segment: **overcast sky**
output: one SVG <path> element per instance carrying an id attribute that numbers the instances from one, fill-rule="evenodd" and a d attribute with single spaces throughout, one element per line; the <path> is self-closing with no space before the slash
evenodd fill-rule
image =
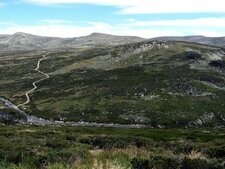
<path id="1" fill-rule="evenodd" d="M 176 36 L 193 35 L 216 36 L 225 36 L 225 0 L 0 0 L 0 34 L 12 34 L 16 32 L 24 32 L 38 35 L 64 37 L 74 37 L 87 35 L 93 32 L 107 33 L 117 35 L 133 35 L 148 38 L 159 36 Z"/>

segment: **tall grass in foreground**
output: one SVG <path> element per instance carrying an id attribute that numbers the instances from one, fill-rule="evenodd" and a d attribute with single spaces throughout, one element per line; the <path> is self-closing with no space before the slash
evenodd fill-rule
<path id="1" fill-rule="evenodd" d="M 203 129 L 168 129 L 164 130 L 154 129 L 119 129 L 76 127 L 59 127 L 51 126 L 47 127 L 25 126 L 6 126 L 0 127 L 0 169 L 179 169 L 224 169 L 225 165 L 225 149 L 224 140 L 225 138 L 224 129 L 207 130 Z"/>

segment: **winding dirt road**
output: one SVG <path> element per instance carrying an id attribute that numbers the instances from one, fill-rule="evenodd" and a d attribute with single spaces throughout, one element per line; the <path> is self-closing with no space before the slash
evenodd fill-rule
<path id="1" fill-rule="evenodd" d="M 37 85 L 36 84 L 44 80 L 50 78 L 48 77 L 50 76 L 45 73 L 39 70 L 41 61 L 45 59 L 48 54 L 44 54 L 43 56 L 42 54 L 42 58 L 38 60 L 37 66 L 34 70 L 45 76 L 44 78 L 43 76 L 43 78 L 36 81 L 32 83 L 34 87 L 30 90 L 25 93 L 26 98 L 26 102 L 23 103 L 18 105 L 17 107 L 22 107 L 30 102 L 30 94 L 34 92 L 37 88 Z"/>

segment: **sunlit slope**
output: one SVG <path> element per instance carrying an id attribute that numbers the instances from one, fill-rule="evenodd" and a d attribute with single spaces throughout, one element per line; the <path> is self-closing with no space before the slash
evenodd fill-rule
<path id="1" fill-rule="evenodd" d="M 146 124 L 156 127 L 183 127 L 222 126 L 225 122 L 225 53 L 224 49 L 191 43 L 179 42 L 158 42 L 146 41 L 143 42 L 113 47 L 95 48 L 88 49 L 84 48 L 80 48 L 69 50 L 48 51 L 49 55 L 42 62 L 40 66 L 40 70 L 48 74 L 50 78 L 43 81 L 38 84 L 38 88 L 31 96 L 31 102 L 25 107 L 27 112 L 36 116 L 51 119 L 63 119 L 67 121 L 86 121 L 110 123 L 131 123 Z M 0 95 L 6 97 L 19 104 L 25 100 L 24 93 L 32 88 L 32 82 L 33 82 L 43 77 L 34 70 L 38 60 L 45 51 L 28 52 L 1 54 L 0 59 L 0 76 L 5 78 L 0 79 Z"/>

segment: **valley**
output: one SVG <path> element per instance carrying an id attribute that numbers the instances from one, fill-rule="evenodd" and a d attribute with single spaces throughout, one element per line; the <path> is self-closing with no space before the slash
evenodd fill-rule
<path id="1" fill-rule="evenodd" d="M 225 169 L 225 4 L 225 0 L 208 0 L 202 1 L 188 0 L 36 0 L 0 0 L 0 169 Z"/>
<path id="2" fill-rule="evenodd" d="M 1 76 L 4 77 L 1 81 L 1 96 L 12 101 L 15 105 L 19 105 L 28 114 L 48 120 L 70 122 L 88 122 L 124 124 L 140 124 L 155 127 L 202 127 L 207 126 L 222 127 L 224 124 L 224 89 L 225 84 L 224 67 L 224 50 L 220 48 L 191 43 L 179 42 L 162 42 L 147 41 L 118 46 L 103 48 L 81 48 L 53 51 L 25 51 L 18 54 L 13 53 L 1 56 Z M 214 63 L 221 62 L 223 66 L 218 66 Z"/>
<path id="3" fill-rule="evenodd" d="M 75 47 L 48 49 L 16 50 L 0 51 L 0 164 L 0 168 L 7 169 L 28 169 L 32 168 L 51 169 L 166 169 L 223 169 L 225 165 L 224 159 L 225 119 L 225 49 L 220 47 L 212 46 L 189 42 L 143 40 L 145 41 L 101 46 L 89 46 L 82 44 Z"/>

